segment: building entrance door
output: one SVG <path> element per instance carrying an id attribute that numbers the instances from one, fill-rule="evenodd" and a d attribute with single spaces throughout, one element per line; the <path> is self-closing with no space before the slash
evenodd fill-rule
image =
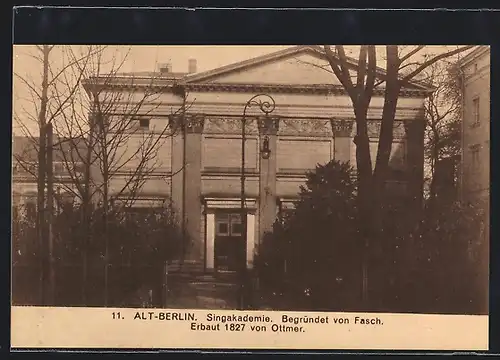
<path id="1" fill-rule="evenodd" d="M 246 248 L 245 241 L 242 231 L 243 228 L 241 220 L 241 215 L 237 213 L 227 212 L 222 212 L 222 211 L 215 214 L 216 231 L 215 232 L 215 267 L 217 271 L 236 271 L 241 268 L 245 261 Z"/>

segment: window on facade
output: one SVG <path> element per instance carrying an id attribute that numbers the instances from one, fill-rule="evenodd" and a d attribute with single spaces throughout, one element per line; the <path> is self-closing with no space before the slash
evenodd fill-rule
<path id="1" fill-rule="evenodd" d="M 66 170 L 65 164 L 63 163 L 54 163 L 54 174 L 60 174 L 65 172 Z"/>
<path id="2" fill-rule="evenodd" d="M 150 119 L 146 118 L 140 118 L 139 121 L 139 127 L 142 129 L 149 129 L 150 123 Z"/>
<path id="3" fill-rule="evenodd" d="M 241 236 L 243 231 L 243 229 L 242 224 L 240 220 L 232 219 L 231 226 L 231 236 Z"/>
<path id="4" fill-rule="evenodd" d="M 217 224 L 217 235 L 220 236 L 229 236 L 229 222 L 221 221 L 220 220 Z"/>
<path id="5" fill-rule="evenodd" d="M 231 235 L 234 236 L 241 236 L 243 231 L 242 224 L 240 223 L 232 223 L 231 226 Z"/>
<path id="6" fill-rule="evenodd" d="M 18 163 L 14 165 L 13 170 L 13 174 L 16 175 L 32 175 L 36 174 L 37 170 L 37 164 L 33 163 Z"/>
<path id="7" fill-rule="evenodd" d="M 216 236 L 241 236 L 243 228 L 242 226 L 241 217 L 239 214 L 220 214 L 216 222 Z"/>
<path id="8" fill-rule="evenodd" d="M 471 155 L 471 168 L 473 171 L 477 171 L 479 169 L 480 163 L 480 146 L 477 144 L 470 147 Z"/>
<path id="9" fill-rule="evenodd" d="M 242 227 L 241 216 L 238 214 L 232 214 L 230 218 L 231 220 L 231 236 L 241 236 L 242 234 L 243 229 Z"/>
<path id="10" fill-rule="evenodd" d="M 81 163 L 82 162 L 78 162 L 74 164 L 74 171 L 78 173 L 84 173 L 85 171 L 85 164 Z"/>
<path id="11" fill-rule="evenodd" d="M 24 204 L 27 217 L 29 218 L 33 218 L 37 215 L 36 214 L 37 205 L 34 199 L 28 199 Z"/>
<path id="12" fill-rule="evenodd" d="M 480 121 L 480 108 L 479 99 L 478 97 L 473 99 L 472 109 L 473 113 L 472 115 L 473 117 L 472 121 L 473 119 L 472 125 L 477 126 L 475 125 L 479 125 Z"/>

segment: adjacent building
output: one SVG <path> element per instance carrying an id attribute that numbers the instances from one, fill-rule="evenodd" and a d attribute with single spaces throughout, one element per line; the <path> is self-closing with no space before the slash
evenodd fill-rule
<path id="1" fill-rule="evenodd" d="M 463 106 L 462 137 L 462 162 L 461 193 L 464 201 L 473 201 L 482 200 L 488 204 L 489 200 L 490 178 L 490 50 L 489 46 L 479 46 L 467 55 L 459 62 L 462 78 Z"/>
<path id="2" fill-rule="evenodd" d="M 473 258 L 477 257 L 482 265 L 480 269 L 481 273 L 479 287 L 480 291 L 488 288 L 489 261 L 484 259 L 489 259 L 490 198 L 490 50 L 489 46 L 479 46 L 460 61 L 462 92 L 463 101 L 462 132 L 461 192 L 462 200 L 473 205 L 482 210 L 482 219 L 477 241 L 471 243 L 476 246 L 470 248 L 469 255 Z"/>
<path id="3" fill-rule="evenodd" d="M 12 143 L 12 206 L 23 206 L 35 210 L 38 190 L 38 149 L 39 139 L 28 136 L 13 136 Z M 81 165 L 76 155 L 71 156 L 69 152 L 75 153 L 75 145 L 80 146 L 75 139 L 70 140 L 72 145 L 63 138 L 56 138 L 53 154 L 53 172 L 55 204 L 56 208 L 62 201 L 71 202 L 78 202 L 78 192 L 75 183 L 77 178 L 81 172 Z"/>
<path id="4" fill-rule="evenodd" d="M 186 260 L 206 271 L 236 269 L 240 260 L 245 258 L 250 269 L 263 234 L 271 230 L 278 213 L 292 207 L 307 172 L 334 159 L 356 163 L 353 137 L 356 132 L 352 104 L 342 86 L 334 76 L 322 68 L 326 62 L 321 48 L 310 46 L 297 46 L 209 71 L 196 72 L 196 60 L 190 60 L 187 73 L 173 72 L 171 66 L 165 63 L 156 74 L 118 74 L 110 81 L 106 78 L 92 79 L 85 84 L 89 93 L 99 89 L 99 94 L 128 94 L 127 98 L 141 99 L 141 94 L 152 89 L 158 94 L 154 101 L 143 103 L 134 115 L 140 132 L 131 136 L 128 151 L 133 151 L 133 143 L 139 144 L 145 133 L 156 132 L 161 136 L 157 168 L 145 181 L 138 198 L 148 202 L 170 199 L 183 220 L 188 237 Z M 423 169 L 423 101 L 431 89 L 417 82 L 411 82 L 401 90 L 394 128 L 394 143 L 390 162 L 392 177 L 388 185 L 401 192 L 419 206 L 422 197 Z M 383 102 L 383 85 L 376 89 L 369 111 L 369 134 L 372 139 L 372 158 L 375 159 Z M 245 119 L 244 164 L 244 214 L 246 222 L 246 242 L 242 235 L 241 188 L 243 114 Z M 128 104 L 117 102 L 110 121 L 120 121 Z M 269 103 L 262 108 L 273 111 L 266 115 L 257 104 L 259 100 Z M 131 160 L 123 169 L 124 180 L 127 167 L 135 167 Z M 353 59 L 350 63 L 354 76 L 357 64 Z M 115 176 L 116 188 L 121 180 Z"/>
<path id="5" fill-rule="evenodd" d="M 476 238 L 471 239 L 469 250 L 469 256 L 471 260 L 475 260 L 478 264 L 476 280 L 477 294 L 484 294 L 480 296 L 482 309 L 488 309 L 488 300 L 487 291 L 489 284 L 489 247 L 490 239 L 489 235 L 490 219 L 489 208 L 490 198 L 490 46 L 478 46 L 464 57 L 458 64 L 461 71 L 462 99 L 462 147 L 461 180 L 460 188 L 462 200 L 466 203 L 472 204 L 481 211 L 482 221 Z"/>

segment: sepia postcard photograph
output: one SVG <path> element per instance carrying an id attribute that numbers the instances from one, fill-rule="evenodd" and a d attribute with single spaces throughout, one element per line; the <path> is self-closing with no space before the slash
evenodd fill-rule
<path id="1" fill-rule="evenodd" d="M 225 45 L 38 45 L 13 45 L 11 337 L 15 348 L 147 348 L 488 350 L 490 146 L 490 46 L 478 45 Z"/>

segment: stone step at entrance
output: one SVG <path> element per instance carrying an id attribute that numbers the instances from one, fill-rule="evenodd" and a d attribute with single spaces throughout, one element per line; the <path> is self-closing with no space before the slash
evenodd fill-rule
<path id="1" fill-rule="evenodd" d="M 178 276 L 176 279 L 177 282 L 175 292 L 172 293 L 167 302 L 167 306 L 171 307 L 217 309 L 235 309 L 237 306 L 237 299 L 238 285 L 237 278 L 234 273 L 226 273 L 222 274 L 216 273 L 193 274 L 182 276 Z"/>
<path id="2" fill-rule="evenodd" d="M 167 264 L 167 269 L 169 274 L 204 274 L 204 268 L 203 263 L 199 261 L 187 260 L 173 260 Z"/>

